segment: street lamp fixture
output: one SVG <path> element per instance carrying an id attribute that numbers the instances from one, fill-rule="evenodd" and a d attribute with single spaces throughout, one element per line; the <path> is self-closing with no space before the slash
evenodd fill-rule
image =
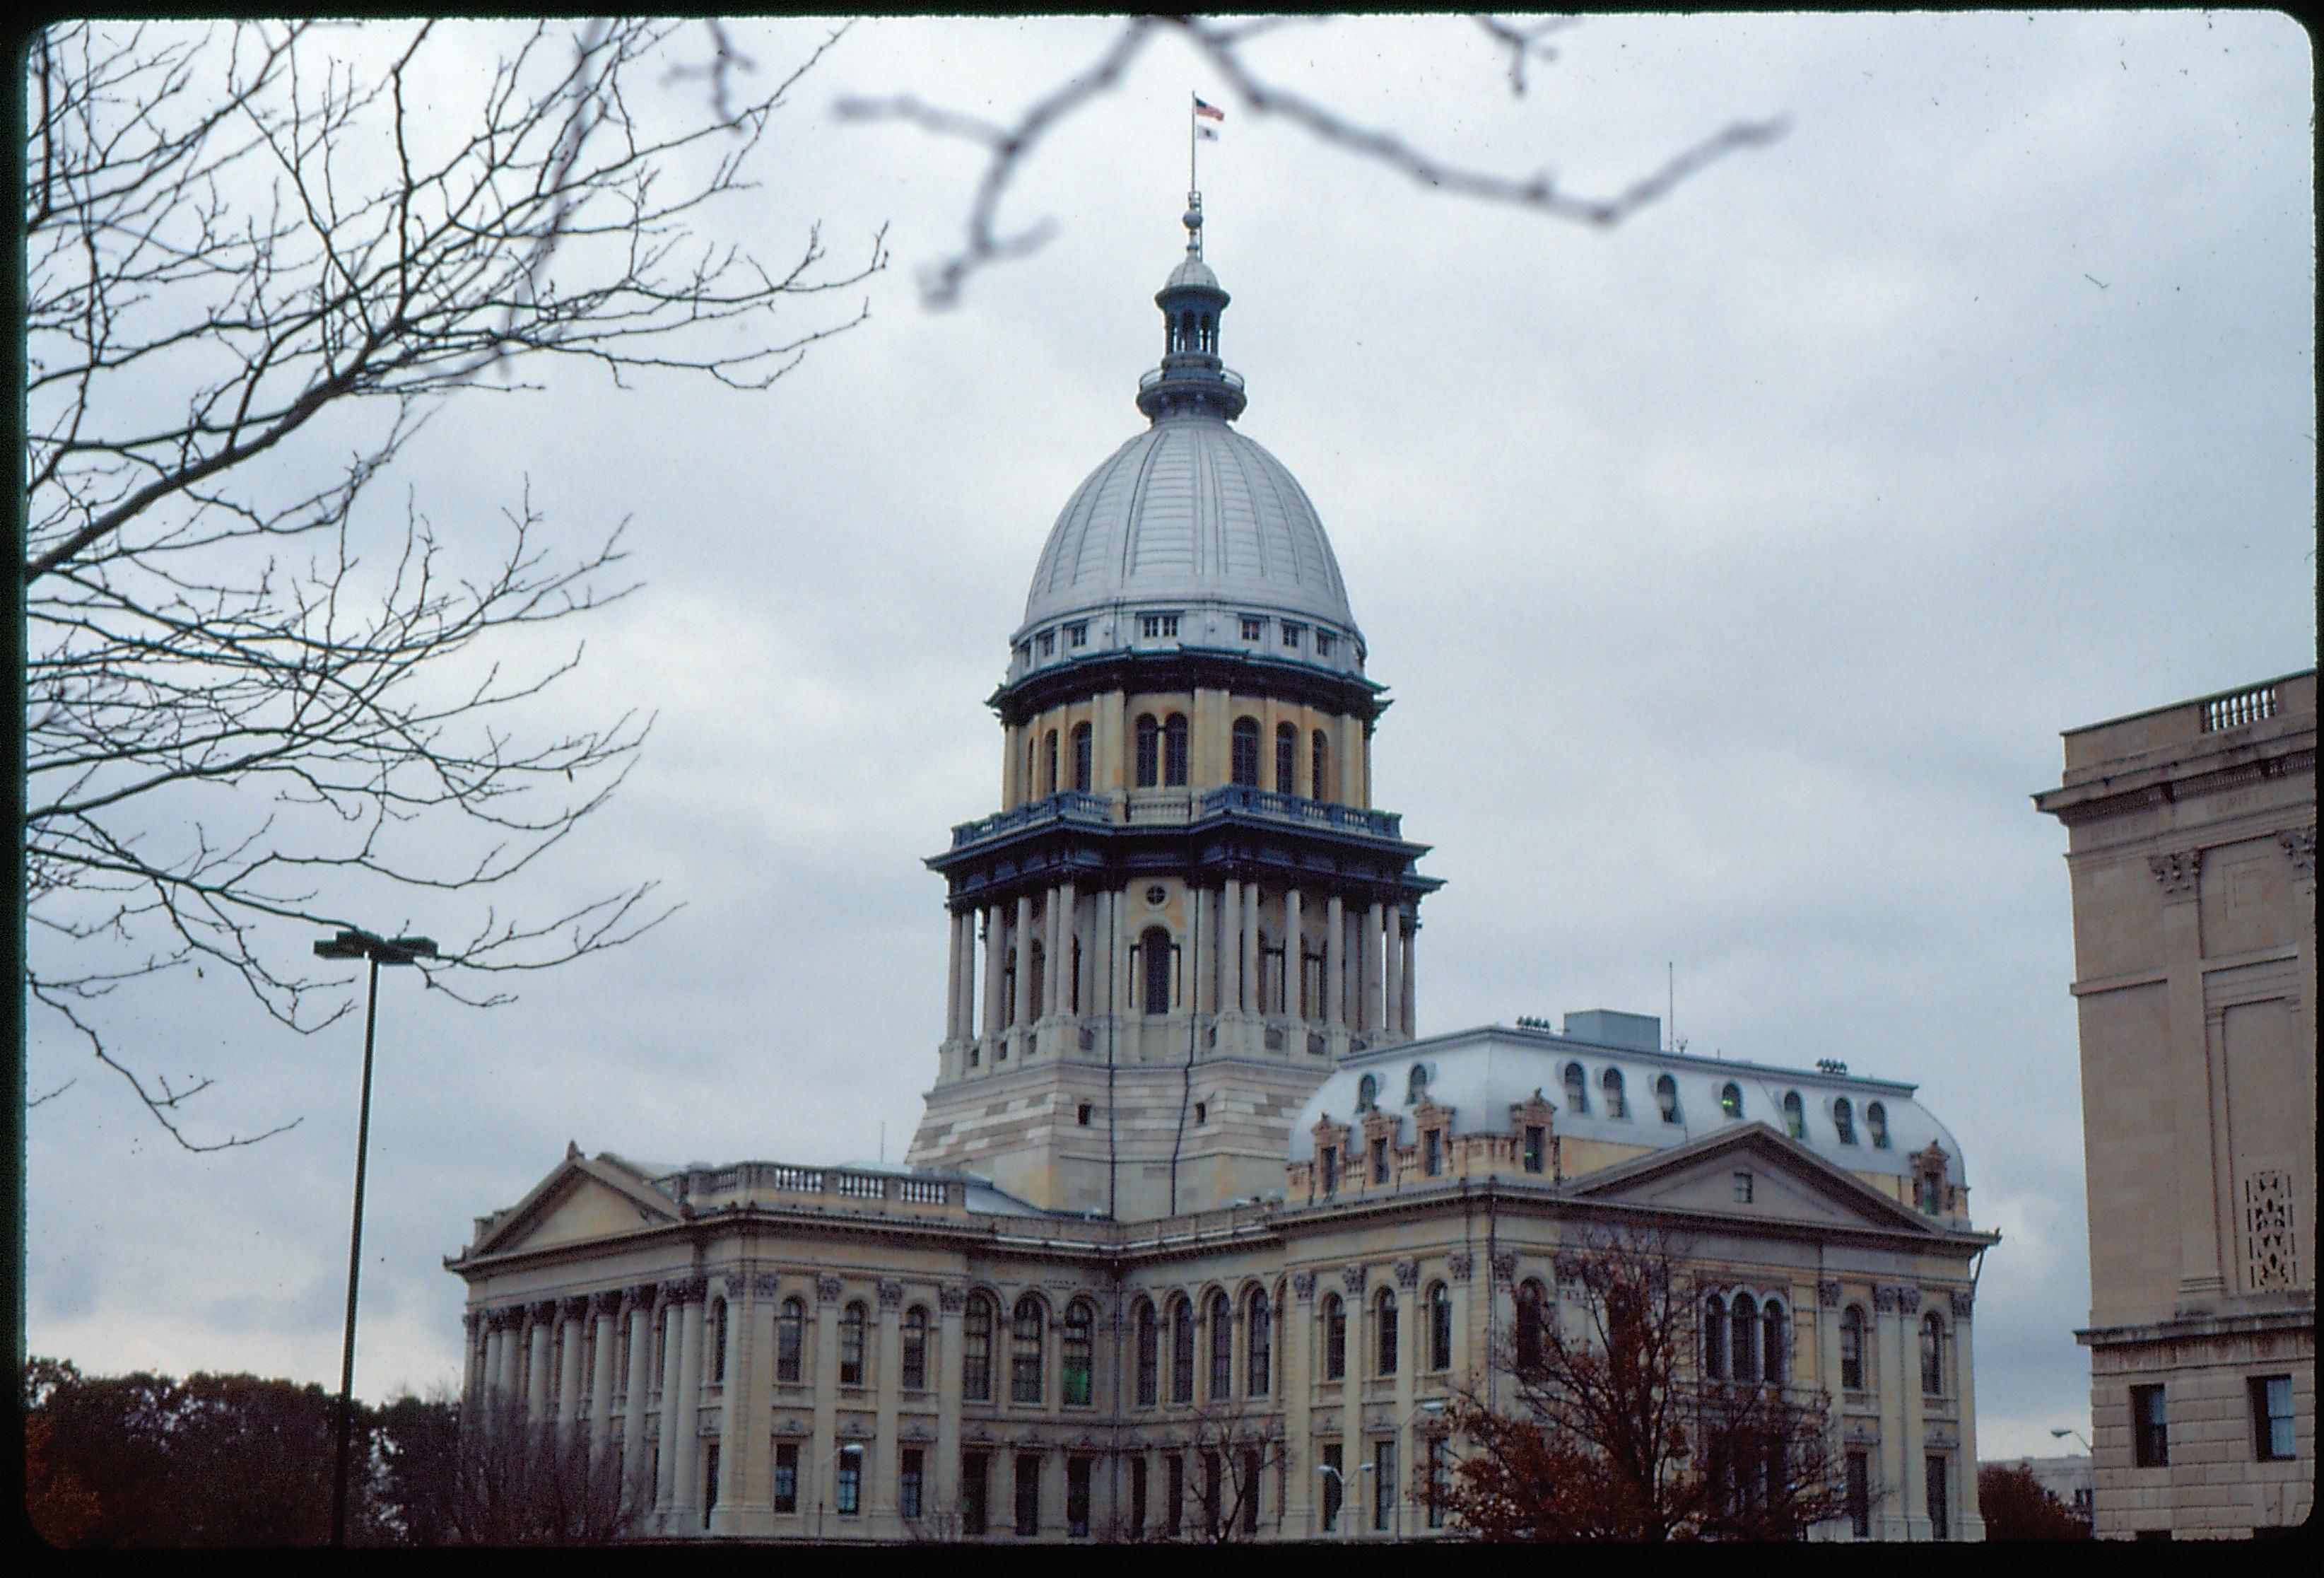
<path id="1" fill-rule="evenodd" d="M 428 937 L 410 937 L 387 939 L 352 927 L 313 945 L 316 956 L 332 959 L 368 959 L 369 974 L 343 1353 L 331 1522 L 331 1546 L 344 1548 L 352 1417 L 352 1386 L 375 1029 L 379 967 L 383 965 L 413 965 L 419 959 L 438 957 L 437 945 Z"/>
<path id="2" fill-rule="evenodd" d="M 2094 1455 L 2094 1449 L 2085 1436 L 2078 1430 L 2069 1427 L 2052 1427 L 2050 1432 L 2053 1438 L 2063 1438 L 2070 1435 L 2080 1443 L 2086 1452 Z"/>

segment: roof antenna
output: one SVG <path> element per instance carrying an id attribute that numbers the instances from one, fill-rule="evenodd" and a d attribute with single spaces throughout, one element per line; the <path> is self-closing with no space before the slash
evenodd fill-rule
<path id="1" fill-rule="evenodd" d="M 1674 963 L 1666 961 L 1666 1032 L 1668 1038 L 1666 1049 L 1674 1052 L 1678 1045 L 1675 1034 L 1674 990 Z"/>

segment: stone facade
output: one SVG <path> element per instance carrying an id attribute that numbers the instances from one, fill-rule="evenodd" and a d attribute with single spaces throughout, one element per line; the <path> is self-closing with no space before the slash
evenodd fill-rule
<path id="1" fill-rule="evenodd" d="M 2314 1449 L 2316 673 L 2311 671 L 2068 733 L 2064 782 L 2035 799 L 2069 828 L 2083 1082 L 2092 1292 L 2090 1326 L 2077 1336 L 2091 1349 L 2096 1526 L 2098 1536 L 2235 1536 L 2298 1525 L 2312 1507 Z"/>

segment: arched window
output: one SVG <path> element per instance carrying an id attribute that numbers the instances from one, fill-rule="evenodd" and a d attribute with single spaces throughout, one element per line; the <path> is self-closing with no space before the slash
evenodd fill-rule
<path id="1" fill-rule="evenodd" d="M 1259 780 L 1259 724 L 1253 718 L 1245 717 L 1235 720 L 1231 731 L 1231 782 L 1237 786 L 1257 788 Z"/>
<path id="2" fill-rule="evenodd" d="M 725 1378 L 728 1347 L 728 1306 L 726 1300 L 721 1298 L 714 1301 L 711 1309 L 712 1347 L 709 1384 L 723 1384 Z"/>
<path id="3" fill-rule="evenodd" d="M 1702 1369 L 1706 1378 L 1714 1380 L 1724 1379 L 1727 1370 L 1726 1356 L 1727 1310 L 1720 1296 L 1713 1294 L 1706 1301 L 1703 1316 Z"/>
<path id="4" fill-rule="evenodd" d="M 1271 1306 L 1264 1289 L 1254 1289 L 1250 1296 L 1247 1317 L 1246 1392 L 1250 1397 L 1265 1397 L 1271 1392 Z"/>
<path id="5" fill-rule="evenodd" d="M 1449 1288 L 1442 1281 L 1430 1285 L 1426 1297 L 1429 1323 L 1429 1343 L 1428 1367 L 1433 1372 L 1450 1370 L 1452 1362 L 1452 1314 Z"/>
<path id="6" fill-rule="evenodd" d="M 1158 1369 L 1159 1330 L 1153 1306 L 1142 1298 L 1139 1303 L 1135 1317 L 1137 1349 L 1136 1396 L 1139 1407 L 1152 1407 L 1157 1403 L 1159 1388 Z"/>
<path id="7" fill-rule="evenodd" d="M 964 1308 L 963 1328 L 963 1394 L 967 1400 L 991 1401 L 992 1393 L 992 1342 L 998 1315 L 991 1297 L 980 1292 L 971 1296 Z"/>
<path id="8" fill-rule="evenodd" d="M 1920 1352 L 1923 1391 L 1932 1398 L 1945 1393 L 1944 1331 L 1941 1318 L 1933 1310 L 1924 1315 L 1920 1325 Z"/>
<path id="9" fill-rule="evenodd" d="M 1398 1306 L 1393 1289 L 1383 1287 L 1377 1297 L 1375 1332 L 1377 1340 L 1376 1374 L 1385 1377 L 1397 1374 L 1399 1360 Z"/>
<path id="10" fill-rule="evenodd" d="M 1765 1306 L 1762 1318 L 1763 1334 L 1762 1379 L 1770 1385 L 1781 1385 L 1785 1381 L 1788 1354 L 1787 1316 L 1784 1306 L 1771 1298 Z"/>
<path id="11" fill-rule="evenodd" d="M 1046 1309 L 1038 1297 L 1028 1293 L 1018 1301 L 1012 1312 L 1010 1363 L 1010 1401 L 1017 1403 L 1038 1404 L 1043 1401 L 1043 1352 L 1046 1332 Z"/>
<path id="12" fill-rule="evenodd" d="M 1739 1381 L 1755 1381 L 1758 1375 L 1757 1310 L 1754 1301 L 1748 1295 L 1738 1293 L 1733 1299 L 1731 1357 L 1734 1379 Z"/>
<path id="13" fill-rule="evenodd" d="M 1868 1103 L 1865 1113 L 1866 1126 L 1874 1149 L 1888 1149 L 1890 1142 L 1886 1116 L 1884 1104 L 1877 1101 Z"/>
<path id="14" fill-rule="evenodd" d="M 1093 782 L 1093 739 L 1092 725 L 1085 722 L 1074 726 L 1071 736 L 1072 788 L 1077 792 L 1091 793 Z"/>
<path id="15" fill-rule="evenodd" d="M 1360 1079 L 1357 1098 L 1357 1110 L 1360 1113 L 1373 1111 L 1377 1107 L 1379 1081 L 1376 1076 L 1368 1073 Z"/>
<path id="16" fill-rule="evenodd" d="M 1172 1400 L 1176 1403 L 1191 1403 L 1194 1398 L 1195 1334 L 1194 1315 L 1190 1302 L 1182 1294 L 1174 1302 L 1172 1308 Z"/>
<path id="17" fill-rule="evenodd" d="M 1563 1079 L 1568 1117 L 1586 1115 L 1589 1112 L 1586 1076 L 1582 1066 L 1577 1062 L 1571 1062 L 1564 1067 Z"/>
<path id="18" fill-rule="evenodd" d="M 1183 714 L 1172 713 L 1166 718 L 1163 726 L 1163 777 L 1167 787 L 1185 787 L 1188 781 L 1188 724 Z"/>
<path id="19" fill-rule="evenodd" d="M 1214 1402 L 1231 1398 L 1232 1380 L 1232 1315 L 1231 1301 L 1223 1291 L 1213 1291 L 1208 1302 L 1209 1352 L 1209 1398 Z"/>
<path id="20" fill-rule="evenodd" d="M 792 1297 L 782 1303 L 777 1318 L 776 1379 L 779 1383 L 797 1383 L 802 1380 L 805 1315 L 802 1300 Z"/>
<path id="21" fill-rule="evenodd" d="M 1275 769 L 1275 792 L 1286 797 L 1296 797 L 1297 790 L 1296 778 L 1297 731 L 1295 725 L 1286 722 L 1278 725 L 1276 735 Z"/>
<path id="22" fill-rule="evenodd" d="M 1543 1363 L 1545 1330 L 1546 1301 L 1545 1291 L 1537 1281 L 1527 1279 L 1517 1290 L 1514 1343 L 1517 1369 L 1520 1376 L 1536 1372 Z"/>
<path id="23" fill-rule="evenodd" d="M 1054 795 L 1058 789 L 1058 733 L 1055 728 L 1046 732 L 1043 753 L 1044 767 L 1043 775 L 1044 795 Z"/>
<path id="24" fill-rule="evenodd" d="M 866 1341 L 868 1313 L 865 1305 L 859 1301 L 848 1304 L 844 1310 L 840 1325 L 840 1382 L 845 1386 L 863 1386 L 866 1370 Z"/>
<path id="25" fill-rule="evenodd" d="M 1066 1310 L 1061 1334 L 1061 1378 L 1064 1405 L 1071 1407 L 1087 1407 L 1093 1401 L 1094 1310 L 1086 1301 L 1074 1301 Z"/>
<path id="26" fill-rule="evenodd" d="M 1831 1112 L 1840 1144 L 1854 1146 L 1857 1142 L 1853 1121 L 1852 1105 L 1846 1097 L 1835 1098 Z"/>
<path id="27" fill-rule="evenodd" d="M 1160 730 L 1156 719 L 1149 714 L 1141 714 L 1136 721 L 1136 786 L 1139 788 L 1155 788 L 1159 780 Z"/>
<path id="28" fill-rule="evenodd" d="M 1311 742 L 1311 797 L 1319 801 L 1328 801 L 1336 798 L 1331 772 L 1331 752 L 1328 734 L 1319 728 L 1313 733 Z"/>
<path id="29" fill-rule="evenodd" d="M 1722 1085 L 1720 1096 L 1720 1107 L 1725 1117 L 1731 1120 L 1740 1119 L 1743 1115 L 1743 1102 L 1742 1094 L 1738 1084 L 1730 1081 Z"/>
<path id="30" fill-rule="evenodd" d="M 1408 1072 L 1406 1103 L 1406 1106 L 1416 1106 L 1425 1098 L 1428 1082 L 1428 1074 L 1425 1065 L 1415 1063 Z"/>
<path id="31" fill-rule="evenodd" d="M 1618 1069 L 1608 1066 L 1601 1077 L 1601 1091 L 1603 1098 L 1604 1114 L 1608 1119 L 1627 1119 L 1627 1103 L 1624 1077 Z"/>
<path id="32" fill-rule="evenodd" d="M 1803 1102 L 1798 1091 L 1787 1092 L 1783 1100 L 1783 1110 L 1786 1132 L 1794 1140 L 1804 1140 L 1804 1113 Z"/>
<path id="33" fill-rule="evenodd" d="M 1159 927 L 1152 927 L 1143 932 L 1139 944 L 1143 981 L 1143 1011 L 1149 1015 L 1164 1015 L 1170 1010 L 1172 993 L 1172 945 L 1169 932 Z"/>
<path id="34" fill-rule="evenodd" d="M 1324 1374 L 1326 1380 L 1339 1380 L 1344 1377 L 1346 1365 L 1346 1322 L 1344 1304 L 1337 1294 L 1327 1294 L 1323 1308 Z"/>
<path id="35" fill-rule="evenodd" d="M 1866 1345 L 1867 1322 L 1861 1307 L 1851 1305 L 1843 1313 L 1840 1324 L 1840 1380 L 1844 1390 L 1867 1390 Z"/>
<path id="36" fill-rule="evenodd" d="M 925 1306 L 916 1306 L 907 1311 L 901 1324 L 900 1384 L 904 1390 L 916 1391 L 927 1389 L 928 1370 L 927 1357 L 928 1314 Z"/>
<path id="37" fill-rule="evenodd" d="M 1676 1123 L 1680 1121 L 1676 1084 L 1673 1077 L 1666 1074 L 1657 1077 L 1655 1087 L 1656 1100 L 1662 1121 L 1666 1123 Z"/>

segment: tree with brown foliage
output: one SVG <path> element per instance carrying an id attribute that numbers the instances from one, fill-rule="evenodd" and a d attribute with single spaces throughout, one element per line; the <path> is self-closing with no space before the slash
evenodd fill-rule
<path id="1" fill-rule="evenodd" d="M 2037 1541 L 2081 1540 L 2092 1538 L 2091 1523 L 2040 1483 L 2028 1465 L 2021 1464 L 1980 1467 L 1978 1479 L 1978 1505 L 1987 1541 Z"/>
<path id="2" fill-rule="evenodd" d="M 1454 1524 L 1476 1537 L 1497 1541 L 1647 1541 L 1793 1538 L 1844 1510 L 1845 1489 L 1828 1445 L 1828 1405 L 1822 1397 L 1782 1385 L 1704 1380 L 1696 1355 L 1699 1275 L 1683 1242 L 1658 1230 L 1593 1231 L 1561 1260 L 1567 1297 L 1545 1308 L 1520 1304 L 1520 1325 L 1492 1361 L 1515 1388 L 1515 1407 L 1498 1409 L 1471 1392 L 1450 1413 L 1462 1444 L 1444 1498 Z"/>

